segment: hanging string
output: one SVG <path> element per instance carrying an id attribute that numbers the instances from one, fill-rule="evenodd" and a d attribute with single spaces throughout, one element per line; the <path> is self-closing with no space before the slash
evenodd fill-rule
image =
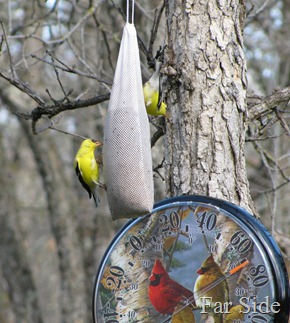
<path id="1" fill-rule="evenodd" d="M 127 0 L 127 7 L 126 11 L 127 23 L 129 23 L 129 18 L 130 0 Z M 132 8 L 131 10 L 132 14 L 131 19 L 131 23 L 134 24 L 134 4 L 135 0 L 132 0 Z"/>
<path id="2" fill-rule="evenodd" d="M 127 0 L 126 15 L 126 19 L 127 19 L 126 21 L 128 24 L 129 20 L 129 0 Z"/>
<path id="3" fill-rule="evenodd" d="M 134 2 L 136 1 L 132 0 L 132 24 L 134 24 Z"/>

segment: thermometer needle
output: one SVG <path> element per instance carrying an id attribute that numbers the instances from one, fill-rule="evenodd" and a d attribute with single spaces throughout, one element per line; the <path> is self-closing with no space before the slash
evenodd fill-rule
<path id="1" fill-rule="evenodd" d="M 217 279 L 211 283 L 207 285 L 203 288 L 201 289 L 186 301 L 186 305 L 185 305 L 173 314 L 173 315 L 161 322 L 162 323 L 168 322 L 174 315 L 178 313 L 191 304 L 197 299 L 204 295 L 209 291 L 231 276 L 249 264 L 249 260 L 245 260 L 244 262 L 230 270 L 221 277 Z"/>

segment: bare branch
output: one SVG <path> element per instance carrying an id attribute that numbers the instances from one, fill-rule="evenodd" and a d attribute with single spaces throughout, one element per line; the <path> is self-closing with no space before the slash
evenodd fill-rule
<path id="1" fill-rule="evenodd" d="M 110 66 L 113 71 L 114 69 L 114 67 L 112 61 L 112 55 L 109 44 L 108 38 L 106 33 L 99 22 L 99 21 L 96 14 L 94 12 L 93 18 L 95 23 L 97 27 L 101 32 L 108 54 L 108 61 Z"/>
<path id="2" fill-rule="evenodd" d="M 6 30 L 4 26 L 4 24 L 2 20 L 0 20 L 1 27 L 3 31 L 4 40 L 6 44 L 7 48 L 8 55 L 10 64 L 10 67 L 13 78 L 15 77 L 15 72 L 13 63 L 11 54 L 10 49 L 10 48 L 7 37 Z"/>
<path id="3" fill-rule="evenodd" d="M 32 119 L 32 128 L 34 133 L 37 134 L 38 132 L 36 129 L 36 122 L 44 116 L 51 118 L 56 115 L 67 110 L 74 110 L 87 107 L 101 103 L 107 101 L 110 97 L 110 93 L 105 94 L 101 95 L 91 98 L 82 100 L 80 99 L 63 102 L 63 100 L 58 101 L 51 98 L 54 104 L 48 106 L 42 99 L 37 96 L 31 94 L 30 91 L 32 91 L 29 86 L 21 82 L 15 81 L 9 78 L 8 79 L 9 82 L 17 87 L 34 99 L 39 105 L 29 113 L 22 113 L 21 111 L 17 111 L 11 108 L 10 104 L 7 105 L 12 113 L 18 116 L 27 120 Z M 3 102 L 10 102 L 7 96 L 4 91 L 0 89 L 1 98 Z M 0 75 L 4 73 L 0 73 Z"/>
<path id="4" fill-rule="evenodd" d="M 273 139 L 276 139 L 280 137 L 282 135 L 273 135 L 271 136 L 255 137 L 247 137 L 245 141 L 248 142 L 261 141 L 265 141 Z"/>
<path id="5" fill-rule="evenodd" d="M 47 54 L 55 60 L 61 64 L 60 66 L 52 61 L 49 61 L 36 55 L 31 55 L 31 57 L 36 59 L 47 64 L 52 66 L 53 67 L 72 74 L 76 74 L 84 77 L 94 79 L 102 83 L 109 84 L 107 85 L 112 85 L 112 83 L 108 81 L 101 79 L 94 74 L 92 73 L 87 73 L 83 72 L 77 68 L 68 66 L 68 65 L 59 59 L 54 55 L 51 52 L 47 51 Z"/>
<path id="6" fill-rule="evenodd" d="M 44 105 L 45 103 L 43 99 L 34 91 L 32 89 L 29 84 L 26 83 L 18 79 L 15 78 L 17 77 L 12 77 L 7 73 L 0 71 L 0 76 L 6 80 L 17 88 L 22 92 L 28 95 L 29 96 L 40 105 Z"/>
<path id="7" fill-rule="evenodd" d="M 277 106 L 283 102 L 288 102 L 290 99 L 290 86 L 289 86 L 285 88 L 284 89 L 275 91 L 274 93 L 262 99 L 258 97 L 255 97 L 254 100 L 250 100 L 253 98 L 248 98 L 248 108 L 249 112 L 248 119 L 251 122 L 257 119 L 270 113 L 275 112 Z"/>
<path id="8" fill-rule="evenodd" d="M 89 99 L 81 100 L 70 101 L 65 103 L 57 101 L 55 104 L 48 106 L 39 106 L 32 110 L 31 115 L 33 132 L 37 134 L 36 128 L 36 124 L 39 119 L 44 115 L 49 117 L 50 118 L 64 111 L 69 110 L 75 110 L 81 108 L 85 108 L 89 106 L 95 105 L 102 102 L 109 100 L 110 96 L 110 92 L 106 94 L 97 96 Z"/>
<path id="9" fill-rule="evenodd" d="M 261 6 L 261 7 L 257 9 L 254 13 L 250 14 L 250 11 L 252 11 L 254 8 L 254 4 L 252 4 L 252 6 L 250 10 L 248 13 L 247 17 L 249 18 L 253 18 L 263 12 L 269 4 L 269 0 L 265 0 L 265 1 Z"/>
<path id="10" fill-rule="evenodd" d="M 153 147 L 156 143 L 165 133 L 164 128 L 163 130 L 160 126 L 160 128 L 158 128 L 156 132 L 153 135 L 151 139 L 151 147 Z"/>
<path id="11" fill-rule="evenodd" d="M 164 167 L 165 158 L 163 158 L 160 164 L 159 164 L 153 168 L 153 172 L 155 172 L 160 177 L 162 181 L 166 181 L 165 180 L 164 176 L 161 175 L 159 171 L 159 169 L 165 168 Z"/>
<path id="12" fill-rule="evenodd" d="M 72 92 L 74 90 L 70 90 L 67 94 L 60 79 L 60 77 L 58 71 L 56 67 L 54 67 L 54 72 L 55 72 L 58 83 L 64 95 L 64 99 L 66 99 L 68 103 L 69 102 L 70 102 L 69 96 Z M 54 63 L 54 59 L 52 58 L 51 57 L 52 63 Z"/>
<path id="13" fill-rule="evenodd" d="M 154 122 L 152 118 L 149 118 L 150 123 L 154 126 L 157 130 L 153 135 L 151 139 L 151 148 L 155 145 L 158 140 L 166 133 L 165 128 L 165 118 L 159 118 L 158 123 L 158 124 Z"/>
<path id="14" fill-rule="evenodd" d="M 275 112 L 281 124 L 285 130 L 288 136 L 290 136 L 290 130 L 288 125 L 278 108 L 277 109 L 276 107 Z"/>
<path id="15" fill-rule="evenodd" d="M 63 130 L 55 127 L 54 125 L 58 123 L 61 119 L 63 115 L 62 113 L 55 118 L 51 120 L 47 120 L 47 122 L 43 125 L 34 130 L 34 134 L 41 134 L 39 133 L 46 131 L 44 130 L 50 129 L 64 134 L 79 138 L 84 139 L 82 140 L 87 139 L 86 137 Z"/>
<path id="16" fill-rule="evenodd" d="M 49 11 L 43 15 L 39 17 L 38 17 L 34 20 L 25 25 L 24 24 L 16 25 L 16 26 L 11 32 L 12 35 L 16 35 L 15 34 L 20 32 L 21 30 L 32 26 L 36 23 L 41 20 L 43 20 L 49 17 L 56 9 L 59 2 L 59 0 L 56 0 L 55 2 Z"/>
<path id="17" fill-rule="evenodd" d="M 160 9 L 156 9 L 155 12 L 154 20 L 151 32 L 151 38 L 150 36 L 149 46 L 147 54 L 147 60 L 149 67 L 155 67 L 155 65 L 153 57 L 153 49 L 154 43 L 156 39 L 160 22 L 163 12 L 165 8 L 165 3 L 164 1 Z"/>
<path id="18" fill-rule="evenodd" d="M 282 177 L 285 180 L 277 186 L 273 185 L 273 187 L 269 189 L 263 190 L 263 193 L 267 193 L 274 192 L 278 190 L 282 187 L 290 182 L 290 178 L 286 175 L 284 171 L 280 166 L 274 157 L 266 150 L 259 144 L 256 142 L 254 142 L 254 146 L 257 151 L 261 156 L 261 158 L 265 166 L 270 173 L 276 171 L 274 172 L 279 172 L 279 173 Z M 270 163 L 274 165 L 274 167 L 270 167 Z"/>
<path id="19" fill-rule="evenodd" d="M 59 39 L 51 41 L 48 42 L 49 45 L 62 42 L 70 38 L 73 33 L 91 16 L 95 13 L 97 8 L 95 7 L 91 7 L 84 16 L 80 18 L 80 19 L 69 31 L 69 32 Z"/>

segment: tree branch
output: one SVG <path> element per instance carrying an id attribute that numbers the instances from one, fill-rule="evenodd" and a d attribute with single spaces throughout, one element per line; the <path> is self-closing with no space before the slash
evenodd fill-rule
<path id="1" fill-rule="evenodd" d="M 276 91 L 272 94 L 264 98 L 249 96 L 248 99 L 248 109 L 249 113 L 248 118 L 249 122 L 251 122 L 255 120 L 272 112 L 275 112 L 276 107 L 283 102 L 288 102 L 290 99 L 290 86 L 287 87 L 281 90 Z"/>
<path id="2" fill-rule="evenodd" d="M 27 120 L 32 120 L 32 129 L 34 134 L 39 133 L 36 129 L 36 122 L 44 116 L 51 118 L 67 110 L 74 110 L 91 106 L 109 100 L 110 96 L 110 93 L 105 94 L 101 95 L 91 98 L 82 100 L 80 99 L 72 100 L 64 102 L 61 100 L 58 101 L 54 100 L 52 105 L 48 105 L 41 99 L 35 94 L 31 95 L 32 91 L 28 85 L 25 89 L 29 89 L 29 91 L 24 91 L 23 82 L 13 81 L 12 79 L 8 79 L 9 82 L 17 87 L 34 99 L 34 100 L 40 104 L 30 112 L 32 113 L 23 113 L 20 111 L 12 109 L 10 104 L 7 104 L 10 100 L 5 92 L 1 88 L 0 90 L 1 98 L 4 103 L 6 103 L 10 111 L 14 114 Z"/>
<path id="3" fill-rule="evenodd" d="M 93 73 L 86 73 L 80 70 L 75 67 L 71 67 L 69 66 L 54 55 L 49 51 L 47 51 L 47 53 L 52 59 L 52 61 L 49 61 L 36 55 L 31 55 L 31 57 L 51 66 L 55 69 L 59 69 L 63 71 L 68 73 L 75 74 L 88 78 L 94 79 L 100 82 L 108 85 L 112 85 L 112 83 L 108 81 L 101 79 L 98 77 Z M 61 65 L 56 64 L 53 60 L 55 60 L 61 64 Z"/>
<path id="4" fill-rule="evenodd" d="M 151 30 L 151 34 L 149 43 L 149 47 L 147 53 L 147 58 L 148 66 L 152 68 L 156 67 L 155 66 L 155 61 L 153 55 L 153 48 L 157 35 L 160 22 L 162 14 L 165 9 L 165 3 L 164 1 L 160 9 L 156 9 L 155 12 L 153 25 Z"/>
<path id="5" fill-rule="evenodd" d="M 36 128 L 36 124 L 39 119 L 44 115 L 48 116 L 50 118 L 64 111 L 69 110 L 73 110 L 90 106 L 106 101 L 109 99 L 110 95 L 109 93 L 102 95 L 88 99 L 71 101 L 63 103 L 58 104 L 58 102 L 55 104 L 48 106 L 39 106 L 32 110 L 31 114 L 32 124 L 32 128 L 34 133 L 37 133 Z"/>

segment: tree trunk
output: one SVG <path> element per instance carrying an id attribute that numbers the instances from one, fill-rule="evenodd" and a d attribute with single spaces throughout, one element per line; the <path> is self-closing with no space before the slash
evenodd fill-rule
<path id="1" fill-rule="evenodd" d="M 246 77 L 246 64 L 243 49 L 242 30 L 243 26 L 244 6 L 239 0 L 232 1 L 230 7 L 226 1 L 209 2 L 205 1 L 172 1 L 168 0 L 166 5 L 167 25 L 167 45 L 165 66 L 163 70 L 168 84 L 166 93 L 170 116 L 167 120 L 165 146 L 167 195 L 197 194 L 220 198 L 237 204 L 252 212 L 254 208 L 250 197 L 244 153 L 245 133 L 247 120 L 246 101 L 247 82 Z"/>
<path id="2" fill-rule="evenodd" d="M 56 174 L 58 170 L 52 166 L 56 163 L 52 158 L 57 158 L 55 150 L 52 155 L 48 149 L 43 146 L 43 142 L 40 137 L 34 136 L 30 131 L 29 125 L 22 119 L 19 119 L 34 156 L 43 185 L 46 197 L 49 220 L 51 227 L 51 231 L 56 243 L 59 267 L 60 283 L 60 291 L 59 304 L 61 312 L 61 323 L 72 322 L 88 322 L 89 310 L 86 298 L 85 281 L 83 263 L 80 246 L 77 233 L 74 216 L 70 210 L 67 201 L 63 200 L 60 188 L 63 184 L 62 179 L 60 174 Z"/>
<path id="3" fill-rule="evenodd" d="M 0 201 L 0 263 L 1 273 L 5 282 L 5 289 L 8 295 L 11 311 L 11 315 L 0 313 L 0 322 L 10 322 L 10 315 L 15 321 L 20 323 L 25 322 L 44 323 L 39 302 L 39 296 L 34 279 L 32 269 L 24 249 L 23 243 L 19 237 L 20 236 L 15 227 L 15 221 L 19 214 L 19 210 L 15 203 L 13 195 L 14 193 L 14 186 L 10 179 L 14 176 L 7 169 L 7 161 L 5 155 L 1 160 L 1 167 L 6 168 L 6 172 L 1 172 L 0 177 L 0 186 L 6 188 L 2 191 L 3 197 Z"/>

